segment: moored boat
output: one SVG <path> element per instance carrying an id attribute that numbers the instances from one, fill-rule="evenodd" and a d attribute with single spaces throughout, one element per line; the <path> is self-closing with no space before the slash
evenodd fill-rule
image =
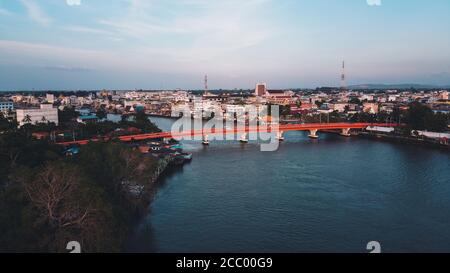
<path id="1" fill-rule="evenodd" d="M 209 145 L 208 135 L 204 135 L 203 137 L 202 144 L 206 146 Z"/>
<path id="2" fill-rule="evenodd" d="M 192 153 L 182 153 L 181 155 L 185 161 L 189 161 L 192 160 L 192 155 L 193 157 Z"/>

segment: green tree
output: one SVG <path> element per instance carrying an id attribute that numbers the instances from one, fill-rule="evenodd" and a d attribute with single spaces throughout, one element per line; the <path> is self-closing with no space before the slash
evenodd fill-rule
<path id="1" fill-rule="evenodd" d="M 26 114 L 22 121 L 27 124 L 31 123 L 32 120 L 31 119 L 30 115 L 27 114 L 27 116 Z"/>
<path id="2" fill-rule="evenodd" d="M 147 133 L 160 132 L 161 130 L 152 122 L 150 120 L 144 111 L 137 111 L 135 115 L 134 116 L 134 122 L 123 123 L 129 125 L 129 127 L 136 127 Z"/>
<path id="3" fill-rule="evenodd" d="M 290 115 L 291 111 L 290 106 L 288 105 L 284 106 L 282 106 L 280 107 L 280 111 L 282 116 L 286 116 Z"/>
<path id="4" fill-rule="evenodd" d="M 61 111 L 62 110 L 58 110 L 58 114 L 59 122 L 62 123 L 66 123 L 71 121 L 75 119 L 79 116 L 78 111 L 77 113 L 73 107 L 67 107 L 67 106 Z"/>
<path id="5" fill-rule="evenodd" d="M 351 98 L 349 102 L 349 103 L 353 104 L 362 105 L 362 103 L 359 98 L 353 97 L 355 98 Z"/>
<path id="6" fill-rule="evenodd" d="M 2 132 L 13 129 L 14 127 L 12 123 L 6 118 L 2 112 L 0 112 L 0 132 Z"/>
<path id="7" fill-rule="evenodd" d="M 103 108 L 99 108 L 96 113 L 97 117 L 101 120 L 105 119 L 107 117 L 107 113 L 105 109 Z"/>
<path id="8" fill-rule="evenodd" d="M 428 107 L 418 102 L 414 102 L 409 104 L 409 108 L 406 117 L 406 122 L 409 127 L 414 130 L 426 130 L 438 132 L 442 132 L 447 130 L 448 122 L 448 115 L 440 114 L 436 114 Z"/>
<path id="9" fill-rule="evenodd" d="M 23 187 L 25 198 L 31 208 L 35 210 L 33 227 L 41 231 L 38 239 L 40 248 L 46 251 L 57 252 L 65 252 L 66 243 L 73 240 L 80 242 L 85 252 L 106 250 L 104 243 L 111 240 L 103 236 L 112 235 L 108 224 L 111 213 L 102 198 L 101 191 L 88 178 L 84 176 L 81 169 L 73 165 L 62 162 L 46 163 L 42 168 L 31 170 L 23 170 L 12 178 Z"/>

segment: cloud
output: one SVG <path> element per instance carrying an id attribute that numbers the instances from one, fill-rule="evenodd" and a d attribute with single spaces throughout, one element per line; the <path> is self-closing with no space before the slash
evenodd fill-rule
<path id="1" fill-rule="evenodd" d="M 68 27 L 63 27 L 62 29 L 73 32 L 83 33 L 94 34 L 110 35 L 113 36 L 114 34 L 112 32 L 97 28 L 86 27 L 82 26 L 66 26 Z"/>
<path id="2" fill-rule="evenodd" d="M 367 4 L 370 6 L 380 6 L 382 5 L 382 1 L 380 0 L 367 0 Z"/>
<path id="3" fill-rule="evenodd" d="M 67 5 L 72 6 L 80 6 L 81 4 L 81 0 L 66 0 Z"/>
<path id="4" fill-rule="evenodd" d="M 128 0 L 129 5 L 122 18 L 100 19 L 98 22 L 112 32 L 117 33 L 118 36 L 138 39 L 142 46 L 150 46 L 168 49 L 167 45 L 159 45 L 157 41 L 183 41 L 179 43 L 171 43 L 172 57 L 182 61 L 197 60 L 207 60 L 237 50 L 260 45 L 274 33 L 273 26 L 269 26 L 264 18 L 264 4 L 270 0 L 249 0 L 245 1 L 237 0 L 220 1 L 188 0 L 172 3 L 160 0 L 149 1 L 135 0 Z M 173 10 L 180 10 L 186 12 L 177 12 Z"/>
<path id="5" fill-rule="evenodd" d="M 89 72 L 94 70 L 94 69 L 86 67 L 79 67 L 60 65 L 51 65 L 47 66 L 43 66 L 44 69 L 49 70 L 59 71 L 68 72 Z"/>
<path id="6" fill-rule="evenodd" d="M 35 43 L 29 43 L 5 40 L 0 40 L 0 58 L 5 63 L 17 65 L 32 65 L 50 69 L 68 70 L 77 68 L 90 69 L 95 69 L 99 67 L 105 67 L 119 64 L 114 56 L 108 52 L 93 50 L 79 49 L 75 48 L 55 46 Z M 62 63 L 67 65 L 62 66 L 60 64 Z"/>
<path id="7" fill-rule="evenodd" d="M 20 0 L 20 1 L 27 11 L 28 15 L 31 19 L 44 26 L 48 26 L 52 21 L 52 19 L 41 9 L 39 5 L 38 5 L 32 0 Z"/>
<path id="8" fill-rule="evenodd" d="M 130 56 L 130 50 L 120 51 L 94 50 L 57 46 L 43 44 L 4 40 L 0 40 L 0 58 L 5 65 L 29 66 L 35 66 L 51 70 L 79 71 L 96 70 L 94 71 L 126 70 L 132 73 L 136 71 L 150 70 L 153 68 L 156 70 L 171 69 L 163 63 L 165 57 L 163 52 L 148 49 L 145 51 L 133 51 Z M 149 66 L 148 60 L 160 63 L 157 67 Z"/>

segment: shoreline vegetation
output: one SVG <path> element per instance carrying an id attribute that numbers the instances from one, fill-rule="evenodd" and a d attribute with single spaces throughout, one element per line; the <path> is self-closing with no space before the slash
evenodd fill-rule
<path id="1" fill-rule="evenodd" d="M 31 137 L 32 130 L 42 130 L 31 125 L 17 129 L 13 127 L 0 133 L 0 252 L 67 252 L 66 246 L 69 241 L 79 241 L 83 252 L 120 252 L 136 221 L 147 213 L 159 178 L 172 160 L 168 157 L 156 158 L 143 154 L 135 147 L 116 141 L 91 143 L 80 148 L 76 154 L 68 156 L 63 148 L 47 140 L 38 140 Z M 134 121 L 127 121 L 127 125 L 133 126 L 145 132 L 161 131 L 149 120 L 136 118 Z"/>
<path id="2" fill-rule="evenodd" d="M 416 145 L 421 145 L 429 147 L 438 148 L 445 150 L 446 149 L 450 152 L 450 146 L 449 142 L 445 143 L 432 138 L 422 137 L 407 136 L 396 134 L 379 133 L 359 132 L 357 135 L 358 137 L 381 141 L 399 143 L 409 145 L 413 144 Z"/>

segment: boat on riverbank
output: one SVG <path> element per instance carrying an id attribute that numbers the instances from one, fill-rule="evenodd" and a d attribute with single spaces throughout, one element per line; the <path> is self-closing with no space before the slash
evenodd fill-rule
<path id="1" fill-rule="evenodd" d="M 181 155 L 185 161 L 191 161 L 193 156 L 193 154 L 191 153 L 182 153 Z"/>

